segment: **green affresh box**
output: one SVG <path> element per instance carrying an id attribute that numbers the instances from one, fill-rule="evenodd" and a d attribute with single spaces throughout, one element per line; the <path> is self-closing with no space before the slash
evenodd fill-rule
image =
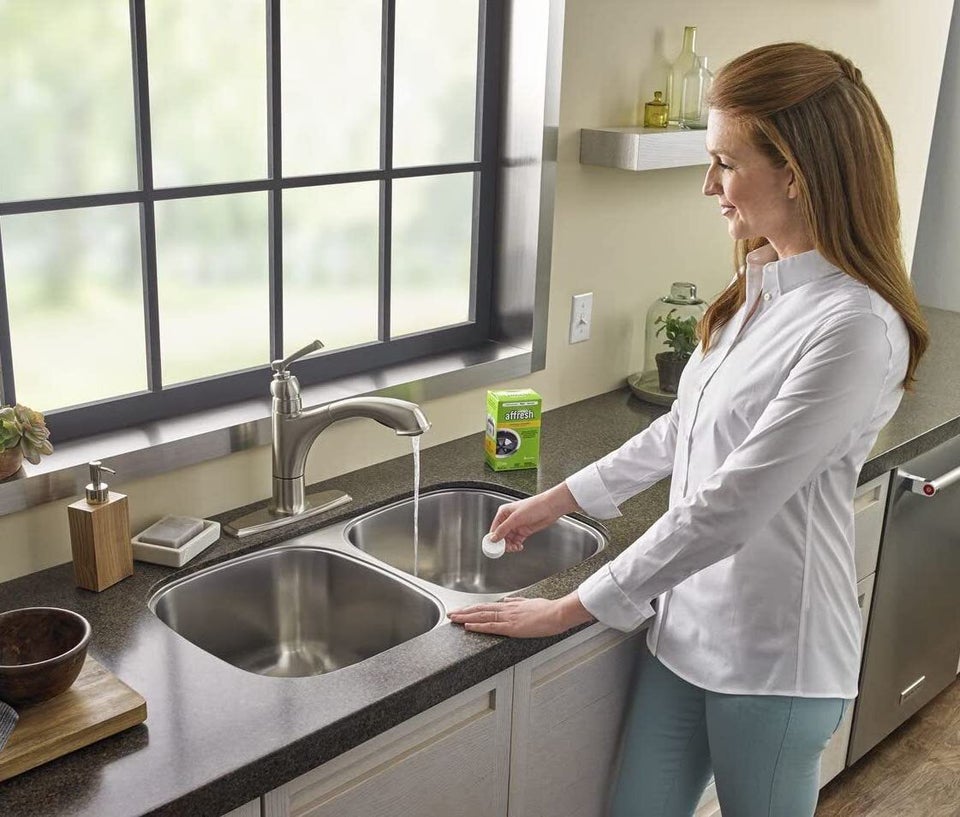
<path id="1" fill-rule="evenodd" d="M 542 401 L 538 393 L 530 389 L 492 390 L 487 392 L 485 444 L 485 456 L 487 464 L 495 471 L 537 468 L 539 463 L 540 436 Z"/>

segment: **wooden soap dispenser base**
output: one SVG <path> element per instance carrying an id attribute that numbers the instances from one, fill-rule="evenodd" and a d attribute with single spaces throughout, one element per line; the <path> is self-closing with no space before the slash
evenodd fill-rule
<path id="1" fill-rule="evenodd" d="M 68 506 L 69 525 L 76 583 L 78 587 L 99 592 L 133 574 L 133 562 L 127 496 L 108 491 L 108 485 L 102 481 L 102 471 L 117 473 L 97 460 L 89 463 L 91 483 L 86 486 L 86 497 Z"/>

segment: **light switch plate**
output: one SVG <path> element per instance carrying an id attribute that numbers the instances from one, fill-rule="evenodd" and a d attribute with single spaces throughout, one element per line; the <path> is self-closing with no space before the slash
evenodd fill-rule
<path id="1" fill-rule="evenodd" d="M 569 340 L 571 344 L 588 340 L 590 336 L 592 317 L 593 293 L 590 292 L 572 296 L 572 303 L 569 334 Z"/>

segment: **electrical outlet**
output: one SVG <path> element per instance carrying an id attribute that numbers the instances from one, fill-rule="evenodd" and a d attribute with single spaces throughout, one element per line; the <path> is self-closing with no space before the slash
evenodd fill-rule
<path id="1" fill-rule="evenodd" d="M 593 298 L 593 292 L 573 296 L 572 301 L 569 335 L 569 340 L 571 344 L 589 340 L 591 327 Z"/>

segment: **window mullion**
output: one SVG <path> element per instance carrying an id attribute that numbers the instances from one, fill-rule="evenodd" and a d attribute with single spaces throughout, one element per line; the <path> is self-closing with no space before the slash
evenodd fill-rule
<path id="1" fill-rule="evenodd" d="M 480 161 L 485 144 L 483 137 L 485 76 L 484 71 L 486 52 L 488 3 L 484 0 L 478 0 L 478 24 L 474 129 L 474 159 Z M 473 194 L 473 225 L 470 252 L 469 319 L 477 321 L 478 305 L 477 301 L 478 287 L 479 257 L 483 245 L 479 238 L 483 224 L 484 212 L 481 206 L 481 197 L 486 179 L 481 173 L 474 175 Z"/>
<path id="2" fill-rule="evenodd" d="M 134 105 L 139 186 L 143 196 L 140 209 L 142 278 L 143 288 L 145 350 L 147 363 L 147 387 L 152 392 L 162 391 L 162 373 L 154 200 L 154 183 L 152 171 L 152 151 L 147 56 L 145 0 L 130 0 L 130 10 L 134 81 Z"/>
<path id="3" fill-rule="evenodd" d="M 473 243 L 471 250 L 471 287 L 470 294 L 471 316 L 484 331 L 488 331 L 492 307 L 493 253 L 496 231 L 496 187 L 498 178 L 499 152 L 500 91 L 504 21 L 504 11 L 501 3 L 481 0 L 479 12 L 475 156 L 480 162 L 474 205 L 476 216 Z"/>
<path id="4" fill-rule="evenodd" d="M 16 400 L 15 386 L 14 382 L 10 319 L 6 290 L 2 244 L 2 237 L 0 237 L 0 404 L 14 404 Z"/>
<path id="5" fill-rule="evenodd" d="M 393 107 L 394 85 L 395 19 L 395 0 L 382 0 L 382 25 L 380 133 L 380 155 L 381 167 L 386 173 L 380 183 L 380 206 L 379 219 L 380 229 L 378 323 L 378 338 L 384 342 L 389 341 L 391 336 L 390 323 L 392 230 L 392 180 L 389 173 L 393 167 Z"/>
<path id="6" fill-rule="evenodd" d="M 281 0 L 267 0 L 266 12 L 267 56 L 268 151 L 268 172 L 271 182 L 268 198 L 269 215 L 268 219 L 269 269 L 270 352 L 272 359 L 284 359 L 283 320 L 283 239 L 282 196 L 281 50 Z"/>

